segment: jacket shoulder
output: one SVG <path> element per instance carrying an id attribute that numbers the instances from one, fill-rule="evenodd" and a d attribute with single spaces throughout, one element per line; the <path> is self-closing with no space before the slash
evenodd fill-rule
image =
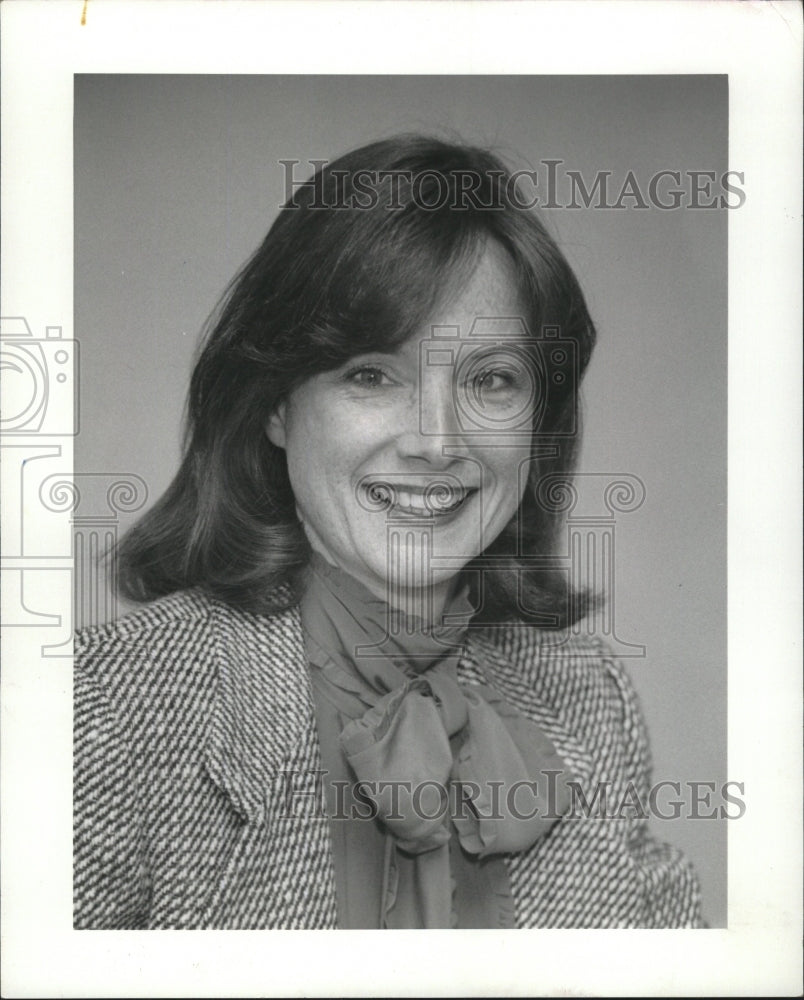
<path id="1" fill-rule="evenodd" d="M 175 593 L 145 605 L 112 622 L 79 630 L 74 640 L 74 669 L 75 731 L 113 725 L 116 730 L 135 742 L 142 736 L 146 743 L 156 734 L 171 743 L 171 734 L 197 728 L 201 717 L 214 698 L 217 651 L 213 603 L 207 595 L 195 589 Z M 178 705 L 198 708 L 199 720 L 192 711 L 182 720 L 177 719 Z"/>
<path id="2" fill-rule="evenodd" d="M 167 727 L 168 719 L 183 713 L 182 728 L 193 725 L 190 715 L 199 723 L 211 711 L 219 692 L 222 673 L 228 673 L 233 664 L 242 674 L 253 670 L 254 657 L 280 643 L 288 627 L 281 614 L 264 616 L 250 614 L 220 602 L 199 588 L 174 593 L 140 607 L 121 618 L 103 625 L 84 628 L 76 633 L 74 648 L 77 699 L 85 686 L 98 691 L 131 729 L 147 731 L 149 725 Z"/>
<path id="3" fill-rule="evenodd" d="M 649 767 L 649 749 L 640 702 L 630 676 L 604 639 L 598 636 L 568 631 L 551 631 L 525 625 L 507 625 L 480 632 L 473 644 L 473 658 L 513 703 L 526 709 L 561 741 L 563 739 L 591 763 L 610 758 L 613 752 L 618 759 L 617 770 L 635 768 L 642 773 Z"/>
<path id="4" fill-rule="evenodd" d="M 574 701 L 582 690 L 614 687 L 618 689 L 631 686 L 628 675 L 606 642 L 598 636 L 563 630 L 547 630 L 523 623 L 479 630 L 473 644 L 483 658 L 499 668 L 503 667 L 523 686 L 544 693 L 551 702 Z"/>
<path id="5" fill-rule="evenodd" d="M 176 592 L 141 606 L 119 618 L 101 625 L 84 627 L 75 632 L 75 657 L 90 655 L 111 645 L 141 642 L 155 632 L 168 631 L 195 623 L 200 629 L 208 622 L 212 611 L 213 600 L 200 588 Z"/>

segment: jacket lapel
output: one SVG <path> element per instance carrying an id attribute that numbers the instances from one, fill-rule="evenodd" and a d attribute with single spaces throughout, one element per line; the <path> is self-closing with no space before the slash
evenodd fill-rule
<path id="1" fill-rule="evenodd" d="M 205 752 L 206 769 L 217 786 L 224 791 L 243 823 L 207 909 L 205 924 L 220 927 L 335 927 L 335 888 L 329 825 L 322 807 L 322 774 L 312 697 L 297 608 L 272 616 L 242 615 L 218 606 L 215 617 L 219 685 Z"/>

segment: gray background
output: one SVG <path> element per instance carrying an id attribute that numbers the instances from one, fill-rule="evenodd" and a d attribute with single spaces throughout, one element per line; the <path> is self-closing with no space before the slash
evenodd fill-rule
<path id="1" fill-rule="evenodd" d="M 364 142 L 402 130 L 436 131 L 495 146 L 517 164 L 544 172 L 540 160 L 560 159 L 590 184 L 596 172 L 610 169 L 615 193 L 630 169 L 644 190 L 657 170 L 715 170 L 719 175 L 727 168 L 728 100 L 726 77 L 334 77 L 126 76 L 76 76 L 75 103 L 75 329 L 81 352 L 81 428 L 75 451 L 76 473 L 135 473 L 147 483 L 150 503 L 164 490 L 177 466 L 184 396 L 201 326 L 227 281 L 262 238 L 286 193 L 280 160 L 332 158 Z M 570 209 L 542 212 L 578 273 L 601 337 L 584 388 L 585 435 L 581 472 L 631 473 L 645 482 L 646 502 L 617 521 L 615 629 L 621 639 L 646 646 L 646 656 L 626 661 L 642 698 L 652 738 L 655 780 L 726 781 L 726 211 Z M 652 821 L 657 835 L 682 847 L 697 866 L 703 884 L 706 916 L 712 926 L 726 926 L 726 820 Z M 120 514 L 120 530 L 133 519 Z"/>

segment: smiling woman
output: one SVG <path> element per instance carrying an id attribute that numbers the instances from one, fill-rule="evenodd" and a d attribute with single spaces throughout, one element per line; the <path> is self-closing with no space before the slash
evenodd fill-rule
<path id="1" fill-rule="evenodd" d="M 438 307 L 428 323 L 393 352 L 361 355 L 334 371 L 312 377 L 294 391 L 268 420 L 268 439 L 285 450 L 290 481 L 302 525 L 313 548 L 394 606 L 417 606 L 409 591 L 425 592 L 428 602 L 427 617 L 438 616 L 460 568 L 487 548 L 516 515 L 527 481 L 533 414 L 530 368 L 524 355 L 512 366 L 510 348 L 526 351 L 523 327 L 512 322 L 498 330 L 498 343 L 472 338 L 479 317 L 520 317 L 524 311 L 512 264 L 498 244 L 489 244 L 463 288 Z M 452 349 L 469 349 L 470 379 L 462 378 L 448 358 L 435 363 L 422 349 L 432 345 L 431 330 L 450 329 L 456 332 Z M 476 429 L 462 426 L 455 396 L 472 397 L 493 434 L 478 434 Z M 388 522 L 392 519 L 404 530 L 406 543 L 389 564 Z M 378 496 L 386 511 L 378 511 Z"/>
<path id="2" fill-rule="evenodd" d="M 359 149 L 321 169 L 286 203 L 264 241 L 233 282 L 211 326 L 192 378 L 184 462 L 165 495 L 128 535 L 117 552 L 118 588 L 145 606 L 117 623 L 81 632 L 76 645 L 75 918 L 77 927 L 325 927 L 694 926 L 700 923 L 696 877 L 679 853 L 648 838 L 644 815 L 577 815 L 603 786 L 619 801 L 648 792 L 647 744 L 639 708 L 626 675 L 596 636 L 571 633 L 592 599 L 570 591 L 553 558 L 558 505 L 543 503 L 541 486 L 571 472 L 578 442 L 577 393 L 594 344 L 594 330 L 580 288 L 563 255 L 532 212 L 523 209 L 506 166 L 485 150 L 403 135 Z M 366 197 L 366 177 L 388 179 Z"/>

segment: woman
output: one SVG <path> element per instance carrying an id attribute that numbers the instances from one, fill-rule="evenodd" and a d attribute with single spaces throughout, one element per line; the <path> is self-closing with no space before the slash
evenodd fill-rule
<path id="1" fill-rule="evenodd" d="M 76 646 L 75 915 L 76 927 L 303 928 L 694 926 L 700 922 L 696 877 L 677 853 L 648 839 L 639 807 L 604 814 L 589 807 L 602 787 L 617 802 L 647 794 L 648 753 L 639 707 L 627 678 L 599 641 L 566 631 L 586 610 L 585 594 L 571 594 L 550 561 L 556 520 L 539 496 L 571 468 L 576 447 L 577 390 L 594 344 L 594 329 L 575 277 L 553 240 L 521 200 L 506 166 L 487 151 L 405 135 L 364 147 L 319 170 L 289 201 L 224 298 L 192 376 L 185 459 L 166 495 L 127 536 L 117 555 L 119 589 L 145 606 L 114 624 L 80 633 Z"/>

